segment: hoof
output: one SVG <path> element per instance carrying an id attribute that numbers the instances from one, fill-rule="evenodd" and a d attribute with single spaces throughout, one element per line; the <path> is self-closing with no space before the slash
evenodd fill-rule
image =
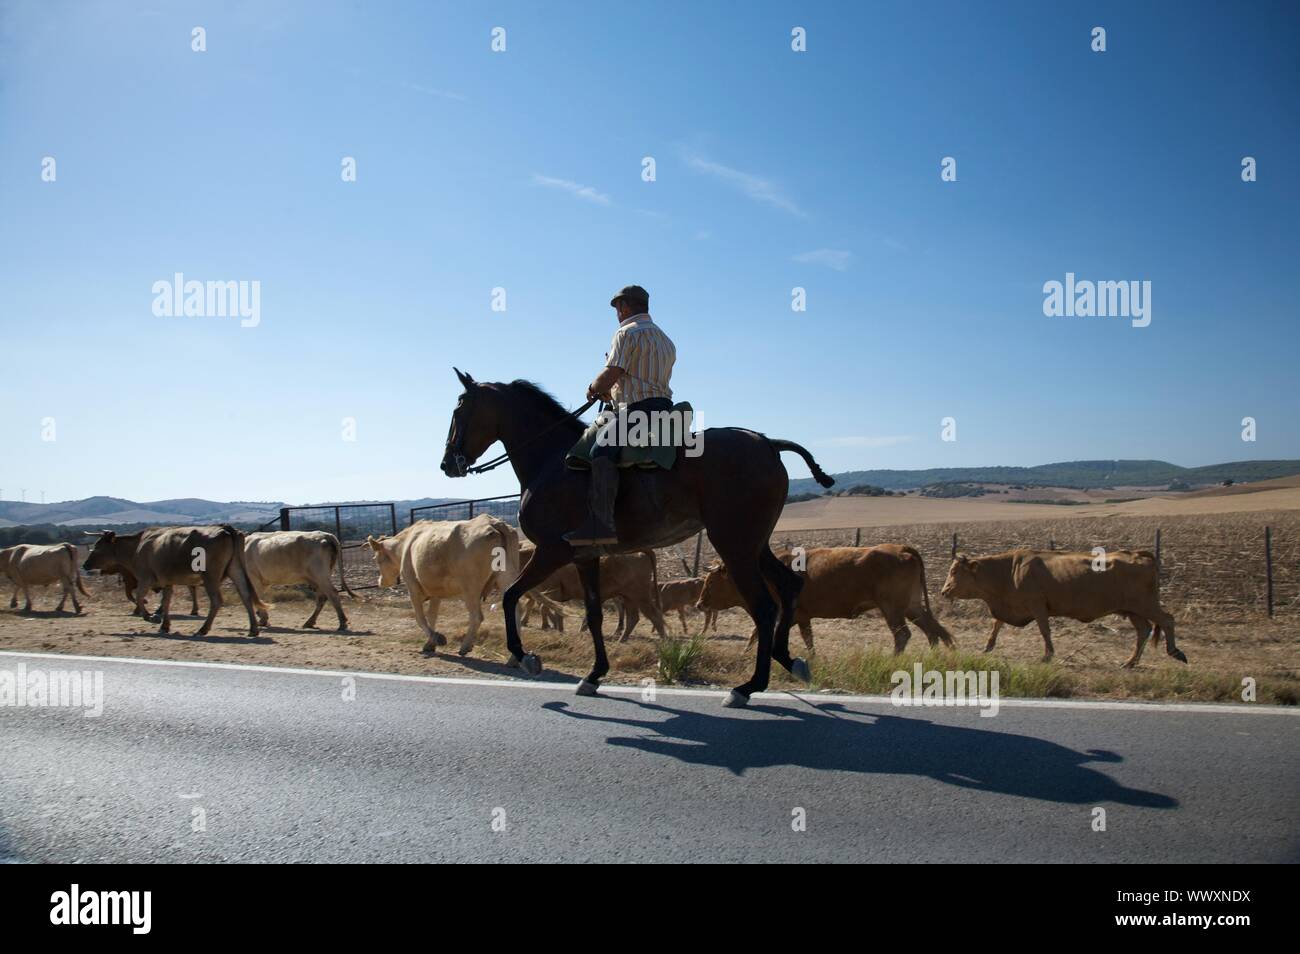
<path id="1" fill-rule="evenodd" d="M 742 708 L 747 706 L 749 702 L 749 697 L 733 689 L 729 693 L 723 703 L 724 707 L 731 708 Z"/>
<path id="2" fill-rule="evenodd" d="M 541 673 L 543 667 L 540 658 L 534 654 L 526 654 L 523 658 L 521 663 L 524 670 L 528 675 L 535 677 Z"/>
<path id="3" fill-rule="evenodd" d="M 458 655 L 462 657 L 467 656 L 470 651 L 471 647 L 463 646 L 458 649 Z"/>
<path id="4" fill-rule="evenodd" d="M 436 639 L 437 645 L 447 645 L 447 640 L 446 636 L 440 633 L 436 633 Z"/>
<path id="5" fill-rule="evenodd" d="M 578 685 L 576 689 L 576 695 L 582 696 L 593 697 L 598 696 L 598 686 L 584 678 Z"/>
<path id="6" fill-rule="evenodd" d="M 436 647 L 426 646 L 421 649 L 421 656 L 428 658 L 437 656 Z"/>
<path id="7" fill-rule="evenodd" d="M 316 629 L 317 627 L 314 622 L 305 622 L 302 624 L 302 628 L 307 629 Z M 262 621 L 263 627 L 270 624 L 266 621 Z"/>
<path id="8" fill-rule="evenodd" d="M 806 660 L 801 657 L 796 657 L 792 662 L 790 670 L 792 676 L 806 683 L 811 683 L 811 673 L 810 668 Z"/>
<path id="9" fill-rule="evenodd" d="M 1179 650 L 1172 654 L 1171 654 L 1174 659 L 1185 664 L 1189 663 L 1184 653 L 1180 650 Z"/>

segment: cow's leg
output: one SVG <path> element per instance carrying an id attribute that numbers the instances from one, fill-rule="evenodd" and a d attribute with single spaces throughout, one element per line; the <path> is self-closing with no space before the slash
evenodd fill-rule
<path id="1" fill-rule="evenodd" d="M 894 608 L 886 609 L 882 606 L 881 611 L 889 628 L 894 640 L 894 654 L 901 654 L 910 640 L 911 634 L 910 630 L 906 623 L 906 619 L 903 613 Z"/>
<path id="2" fill-rule="evenodd" d="M 685 607 L 680 605 L 677 609 L 682 630 L 684 635 L 689 635 L 687 627 L 687 623 Z"/>
<path id="3" fill-rule="evenodd" d="M 65 607 L 68 596 L 68 588 L 66 582 L 60 580 L 59 582 L 61 590 L 61 598 L 54 611 L 55 612 L 59 613 L 63 612 Z"/>
<path id="4" fill-rule="evenodd" d="M 579 684 L 576 694 L 586 696 L 596 696 L 600 680 L 607 674 L 609 667 L 602 633 L 603 617 L 603 608 L 600 596 L 600 565 L 598 559 L 585 559 L 577 563 L 577 567 L 583 590 L 587 624 L 592 638 L 594 653 L 594 665 L 587 677 Z"/>
<path id="5" fill-rule="evenodd" d="M 23 612 L 28 613 L 32 612 L 32 603 L 29 584 L 25 582 L 21 584 L 24 597 L 24 603 Z"/>
<path id="6" fill-rule="evenodd" d="M 426 597 L 422 591 L 411 589 L 410 598 L 417 623 L 426 636 L 426 642 L 421 650 L 422 655 L 431 656 L 436 654 L 438 643 L 438 635 L 436 631 L 436 623 L 440 608 L 440 598 Z M 429 607 L 426 612 L 426 601 Z"/>
<path id="7" fill-rule="evenodd" d="M 9 603 L 11 609 L 16 608 L 18 603 L 18 593 L 20 588 L 18 584 L 15 584 L 14 592 L 11 598 L 10 605 Z"/>
<path id="8" fill-rule="evenodd" d="M 619 614 L 619 627 L 616 631 L 619 635 L 619 642 L 625 642 L 639 623 L 640 612 L 634 604 L 626 604 L 621 600 L 615 601 Z"/>
<path id="9" fill-rule="evenodd" d="M 82 609 L 77 596 L 76 587 L 76 580 L 75 576 L 71 576 L 65 579 L 64 584 L 66 590 L 71 597 L 75 614 L 80 614 Z"/>
<path id="10" fill-rule="evenodd" d="M 1044 641 L 1045 651 L 1043 659 L 1044 662 L 1050 662 L 1054 655 L 1054 647 L 1051 640 L 1050 631 L 1049 617 L 1045 612 L 1035 618 Z"/>
<path id="11" fill-rule="evenodd" d="M 1131 657 L 1124 663 L 1123 668 L 1131 669 L 1135 667 L 1140 659 L 1146 642 L 1151 632 L 1151 625 L 1148 620 L 1134 613 L 1125 614 L 1136 630 L 1136 642 L 1134 651 Z"/>
<path id="12" fill-rule="evenodd" d="M 348 630 L 348 620 L 341 604 L 341 599 L 337 589 L 333 585 L 327 578 L 325 586 L 325 596 L 328 599 L 338 618 L 338 624 L 337 631 L 344 632 Z M 318 596 L 317 614 L 320 610 L 319 595 Z"/>
<path id="13" fill-rule="evenodd" d="M 249 627 L 247 635 L 251 638 L 258 636 L 259 630 L 255 604 L 255 591 L 237 559 L 232 559 L 226 574 L 231 581 L 247 613 Z"/>
<path id="14" fill-rule="evenodd" d="M 997 639 L 999 632 L 1003 625 L 1001 620 L 995 619 L 993 625 L 992 630 L 986 644 L 984 652 L 989 653 L 995 648 Z"/>
<path id="15" fill-rule="evenodd" d="M 797 618 L 797 624 L 807 649 L 810 654 L 814 652 L 813 633 L 811 625 L 811 620 L 807 618 Z"/>
<path id="16" fill-rule="evenodd" d="M 652 599 L 642 607 L 641 611 L 650 621 L 654 631 L 661 639 L 667 637 L 666 628 L 666 622 L 660 607 L 657 604 L 657 602 Z M 622 639 L 625 639 L 627 634 L 625 633 Z"/>
<path id="17" fill-rule="evenodd" d="M 326 602 L 326 598 L 316 586 L 312 586 L 316 600 L 313 611 L 308 618 L 303 624 L 303 628 L 315 628 L 317 618 L 322 608 Z M 262 624 L 265 625 L 265 620 Z"/>
<path id="18" fill-rule="evenodd" d="M 458 654 L 465 657 L 473 647 L 479 629 L 482 623 L 483 617 L 482 606 L 477 596 L 467 595 L 464 601 L 468 617 L 467 629 L 458 649 Z"/>
<path id="19" fill-rule="evenodd" d="M 1166 650 L 1169 656 L 1181 662 L 1186 663 L 1187 659 L 1184 653 L 1175 646 L 1175 622 L 1172 616 L 1158 606 L 1151 614 L 1151 619 L 1159 630 L 1163 630 L 1165 638 Z"/>
<path id="20" fill-rule="evenodd" d="M 152 579 L 139 578 L 135 581 L 133 598 L 136 613 L 145 621 L 152 622 L 156 621 L 148 610 L 146 603 L 147 595 L 152 592 Z"/>
<path id="21" fill-rule="evenodd" d="M 773 633 L 772 658 L 797 678 L 806 682 L 810 680 L 810 671 L 806 661 L 792 658 L 789 651 L 789 632 L 796 619 L 796 600 L 804 585 L 803 578 L 781 561 L 765 546 L 759 556 L 759 567 L 762 574 L 775 590 L 779 606 L 779 614 Z"/>
<path id="22" fill-rule="evenodd" d="M 189 585 L 189 590 L 191 597 L 191 610 L 189 615 L 192 616 L 197 617 L 200 613 L 197 594 L 198 590 L 197 586 L 193 585 Z"/>
<path id="23" fill-rule="evenodd" d="M 158 612 L 161 619 L 160 633 L 170 633 L 170 607 L 174 588 L 170 585 L 163 588 Z"/>
<path id="24" fill-rule="evenodd" d="M 209 573 L 204 575 L 203 584 L 209 604 L 209 608 L 206 618 L 194 635 L 198 636 L 207 635 L 210 631 L 214 620 L 223 602 L 221 591 L 221 579 L 219 575 Z M 142 582 L 141 589 L 145 589 Z"/>

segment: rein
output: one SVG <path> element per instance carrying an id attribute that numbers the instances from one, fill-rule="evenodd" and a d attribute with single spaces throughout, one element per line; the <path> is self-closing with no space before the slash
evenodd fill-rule
<path id="1" fill-rule="evenodd" d="M 540 438 L 558 426 L 578 417 L 587 411 L 596 403 L 596 399 L 592 399 L 563 417 L 559 418 L 524 441 L 520 443 L 516 450 L 522 449 Z M 501 454 L 485 463 L 465 468 L 465 474 L 482 474 L 510 461 L 510 452 Z M 457 457 L 463 462 L 464 458 L 457 447 Z"/>

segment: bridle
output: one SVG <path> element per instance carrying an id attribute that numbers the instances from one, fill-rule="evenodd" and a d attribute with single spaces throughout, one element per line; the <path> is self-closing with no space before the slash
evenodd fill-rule
<path id="1" fill-rule="evenodd" d="M 482 464 L 467 467 L 467 459 L 464 453 L 464 435 L 462 431 L 454 442 L 450 433 L 444 447 L 452 452 L 452 457 L 457 469 L 462 475 L 479 474 L 487 472 L 510 461 L 510 452 L 503 453 Z M 563 417 L 557 419 L 522 442 L 514 449 L 518 451 L 534 442 L 561 424 L 578 417 L 591 408 L 597 401 L 593 398 L 580 407 L 569 412 Z M 452 428 L 454 431 L 456 422 L 453 414 Z"/>

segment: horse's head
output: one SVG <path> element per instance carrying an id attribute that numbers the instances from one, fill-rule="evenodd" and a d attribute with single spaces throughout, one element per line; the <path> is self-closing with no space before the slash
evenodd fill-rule
<path id="1" fill-rule="evenodd" d="M 498 438 L 496 413 L 491 388 L 477 383 L 470 375 L 454 369 L 464 390 L 453 411 L 441 469 L 448 477 L 463 477 L 468 473 L 468 469 Z"/>

